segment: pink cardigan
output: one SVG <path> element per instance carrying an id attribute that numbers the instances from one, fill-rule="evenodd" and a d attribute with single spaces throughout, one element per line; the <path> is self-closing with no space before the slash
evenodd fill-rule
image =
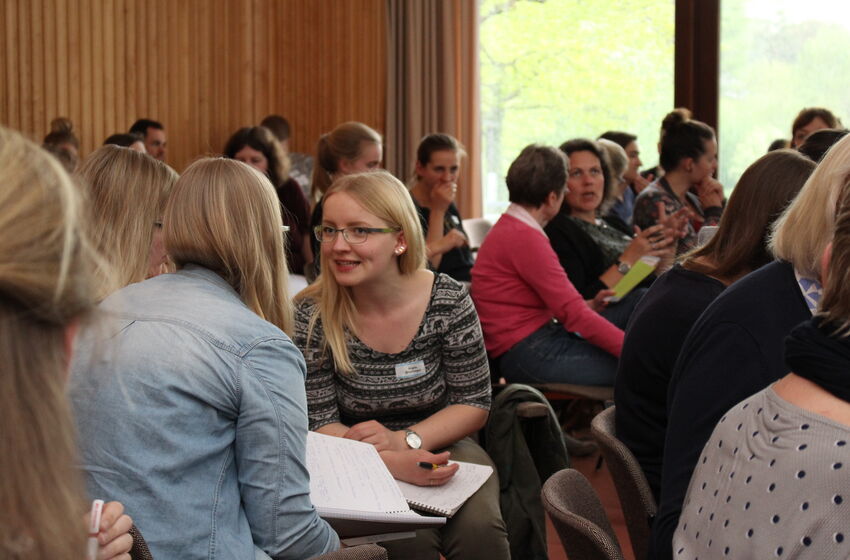
<path id="1" fill-rule="evenodd" d="M 546 236 L 513 216 L 504 213 L 488 234 L 479 250 L 472 272 L 471 294 L 482 326 L 486 348 L 491 357 L 497 357 L 556 317 L 569 332 L 577 333 L 593 344 L 619 358 L 625 333 L 590 308 L 568 278 Z"/>

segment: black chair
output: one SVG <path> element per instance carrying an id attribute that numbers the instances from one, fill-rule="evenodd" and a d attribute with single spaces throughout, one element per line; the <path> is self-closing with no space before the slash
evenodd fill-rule
<path id="1" fill-rule="evenodd" d="M 656 515 L 657 505 L 643 470 L 632 452 L 616 437 L 615 420 L 615 407 L 611 406 L 596 416 L 591 423 L 591 434 L 600 446 L 602 455 L 607 462 L 622 508 L 632 547 L 636 560 L 643 560 L 648 557 L 652 518 Z"/>
<path id="2" fill-rule="evenodd" d="M 551 476 L 544 485 L 541 494 L 543 504 L 554 525 L 567 556 L 573 560 L 624 560 L 619 543 L 597 494 L 584 476 L 574 469 L 564 469 Z"/>

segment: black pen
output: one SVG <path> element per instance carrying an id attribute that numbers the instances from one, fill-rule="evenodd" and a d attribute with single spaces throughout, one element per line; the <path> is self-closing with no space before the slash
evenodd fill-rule
<path id="1" fill-rule="evenodd" d="M 428 462 L 418 462 L 418 466 L 421 468 L 429 470 L 434 470 L 446 465 L 439 465 Z"/>

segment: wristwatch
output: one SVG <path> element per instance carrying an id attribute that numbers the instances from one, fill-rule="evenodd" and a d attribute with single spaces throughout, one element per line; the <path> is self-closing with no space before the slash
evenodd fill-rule
<path id="1" fill-rule="evenodd" d="M 617 264 L 617 270 L 620 274 L 625 275 L 630 271 L 631 267 L 629 264 L 622 261 L 618 260 L 616 264 Z"/>
<path id="2" fill-rule="evenodd" d="M 405 441 L 408 447 L 412 449 L 420 449 L 422 444 L 421 438 L 414 430 L 407 429 L 405 432 Z"/>

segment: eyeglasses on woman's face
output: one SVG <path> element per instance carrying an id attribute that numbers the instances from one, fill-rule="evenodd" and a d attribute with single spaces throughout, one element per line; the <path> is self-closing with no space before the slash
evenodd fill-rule
<path id="1" fill-rule="evenodd" d="M 341 232 L 345 241 L 350 244 L 363 244 L 368 238 L 369 234 L 376 233 L 390 233 L 399 232 L 401 228 L 395 227 L 376 228 L 374 227 L 356 226 L 343 228 L 337 228 L 326 226 L 316 226 L 314 229 L 314 234 L 317 240 L 323 243 L 330 242 L 336 239 L 337 233 Z"/>

